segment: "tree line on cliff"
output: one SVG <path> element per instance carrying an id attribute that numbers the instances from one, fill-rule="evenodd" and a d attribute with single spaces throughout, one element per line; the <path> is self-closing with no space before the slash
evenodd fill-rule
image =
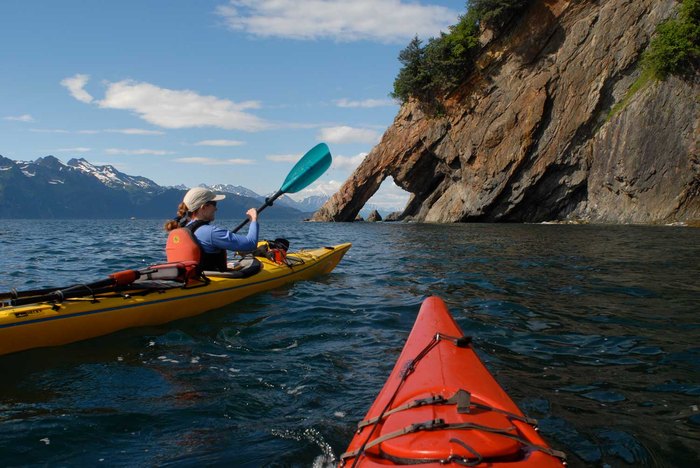
<path id="1" fill-rule="evenodd" d="M 663 79 L 669 75 L 674 75 L 686 78 L 696 77 L 700 71 L 700 0 L 682 0 L 677 16 L 662 23 L 657 27 L 656 33 L 644 55 L 643 60 L 644 67 L 649 70 L 659 79 Z"/>
<path id="2" fill-rule="evenodd" d="M 480 48 L 479 38 L 482 25 L 497 32 L 505 30 L 513 17 L 535 0 L 469 0 L 466 12 L 455 25 L 450 26 L 447 33 L 441 33 L 438 37 L 430 38 L 424 46 L 417 35 L 399 55 L 399 60 L 403 65 L 394 82 L 394 88 L 391 96 L 405 103 L 410 98 L 414 98 L 425 104 L 436 104 L 440 96 L 458 86 L 474 67 L 474 63 Z"/>
<path id="3" fill-rule="evenodd" d="M 519 13 L 536 0 L 469 0 L 466 11 L 455 25 L 450 26 L 448 32 L 429 39 L 425 45 L 417 36 L 398 54 L 402 66 L 394 82 L 392 96 L 404 103 L 413 97 L 434 113 L 440 113 L 440 97 L 455 89 L 473 69 L 481 47 L 479 37 L 485 27 L 497 35 L 507 31 Z M 688 79 L 697 77 L 700 66 L 700 0 L 680 0 L 678 14 L 659 25 L 643 57 L 642 64 L 647 74 L 661 80 L 672 74 Z"/>

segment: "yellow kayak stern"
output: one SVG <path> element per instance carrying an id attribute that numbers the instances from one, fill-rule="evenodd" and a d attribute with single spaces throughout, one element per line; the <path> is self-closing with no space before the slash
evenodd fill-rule
<path id="1" fill-rule="evenodd" d="M 288 253 L 289 262 L 280 264 L 265 258 L 258 258 L 263 265 L 259 272 L 247 278 L 210 277 L 208 282 L 197 286 L 135 289 L 124 292 L 111 292 L 54 303 L 44 302 L 20 306 L 0 306 L 0 355 L 36 348 L 61 345 L 104 335 L 128 328 L 157 325 L 199 314 L 231 304 L 253 294 L 276 288 L 288 283 L 303 280 L 330 273 L 351 247 L 350 242 L 334 246 Z"/>

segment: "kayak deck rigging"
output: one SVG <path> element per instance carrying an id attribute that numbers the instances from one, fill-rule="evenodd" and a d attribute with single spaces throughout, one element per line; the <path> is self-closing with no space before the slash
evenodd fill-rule
<path id="1" fill-rule="evenodd" d="M 527 466 L 561 467 L 567 458 L 563 452 L 550 448 L 537 432 L 537 421 L 524 415 L 511 400 L 480 361 L 473 350 L 471 337 L 464 336 L 440 299 L 432 297 L 425 301 L 403 351 L 384 387 L 365 417 L 358 425 L 357 431 L 346 452 L 340 456 L 340 466 L 368 466 L 427 465 L 442 466 L 452 464 L 464 466 L 514 467 Z"/>

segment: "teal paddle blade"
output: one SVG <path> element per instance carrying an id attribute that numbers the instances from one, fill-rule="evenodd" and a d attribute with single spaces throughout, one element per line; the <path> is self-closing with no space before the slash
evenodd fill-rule
<path id="1" fill-rule="evenodd" d="M 331 165 L 332 159 L 330 151 L 328 147 L 325 143 L 319 143 L 306 153 L 297 163 L 290 172 L 282 185 L 280 192 L 287 193 L 296 193 L 303 189 L 319 178 Z"/>

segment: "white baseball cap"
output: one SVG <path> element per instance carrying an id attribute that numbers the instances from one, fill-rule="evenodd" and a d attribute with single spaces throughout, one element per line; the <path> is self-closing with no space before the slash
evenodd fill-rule
<path id="1" fill-rule="evenodd" d="M 208 202 L 213 201 L 217 201 L 225 199 L 225 195 L 221 194 L 216 194 L 212 191 L 201 187 L 197 187 L 189 190 L 185 195 L 183 199 L 183 202 L 187 207 L 190 212 L 194 212 Z"/>

